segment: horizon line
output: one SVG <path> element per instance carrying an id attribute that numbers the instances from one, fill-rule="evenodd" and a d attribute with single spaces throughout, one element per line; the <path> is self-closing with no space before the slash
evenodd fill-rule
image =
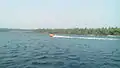
<path id="1" fill-rule="evenodd" d="M 65 28 L 0 28 L 1 29 L 19 29 L 24 30 L 25 29 L 29 30 L 36 29 L 69 29 L 80 28 L 78 29 L 86 28 L 91 29 L 91 28 L 95 29 L 100 28 L 120 28 L 120 27 L 116 26 L 117 27 L 112 27 L 108 26 L 110 27 L 83 27 L 79 28 L 81 27 L 77 27 Z"/>

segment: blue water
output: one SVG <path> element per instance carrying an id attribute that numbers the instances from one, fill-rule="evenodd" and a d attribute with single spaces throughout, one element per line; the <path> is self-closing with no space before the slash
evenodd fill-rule
<path id="1" fill-rule="evenodd" d="M 118 37 L 117 40 L 104 40 L 90 39 L 84 38 L 86 39 L 72 38 L 63 38 L 65 37 L 60 38 L 58 37 L 52 38 L 47 35 L 36 33 L 29 33 L 11 32 L 0 32 L 0 68 L 120 68 L 120 41 Z"/>

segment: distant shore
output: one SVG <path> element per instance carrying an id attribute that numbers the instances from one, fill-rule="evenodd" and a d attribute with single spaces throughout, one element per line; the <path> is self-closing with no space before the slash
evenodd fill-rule
<path id="1" fill-rule="evenodd" d="M 112 36 L 110 37 L 115 36 L 120 36 L 120 28 L 114 27 L 116 28 L 111 27 L 109 28 L 79 28 L 65 29 L 39 29 L 33 30 L 36 32 L 50 34 L 48 33 L 61 34 L 69 34 L 80 35 L 93 36 Z"/>
<path id="2" fill-rule="evenodd" d="M 78 28 L 64 29 L 28 29 L 30 30 L 24 29 L 14 29 L 0 28 L 0 32 L 10 32 L 8 31 L 13 32 L 35 32 L 44 34 L 48 34 L 52 33 L 57 34 L 64 34 L 75 35 L 79 35 L 92 36 L 108 36 L 112 37 L 116 36 L 120 36 L 120 28 L 114 27 L 116 28 L 110 27 L 108 28 Z"/>

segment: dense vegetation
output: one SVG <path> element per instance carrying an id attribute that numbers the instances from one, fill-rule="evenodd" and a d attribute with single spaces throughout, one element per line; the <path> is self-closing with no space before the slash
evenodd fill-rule
<path id="1" fill-rule="evenodd" d="M 66 29 L 38 29 L 34 30 L 37 32 L 46 33 L 53 33 L 58 34 L 56 33 L 61 34 L 71 34 L 84 35 L 120 35 L 120 28 L 114 27 L 116 28 L 110 27 L 108 28 L 80 28 Z"/>
<path id="2" fill-rule="evenodd" d="M 78 28 L 64 29 L 33 29 L 29 30 L 21 29 L 10 29 L 4 28 L 0 28 L 0 32 L 4 32 L 13 31 L 27 31 L 25 32 L 29 31 L 33 31 L 31 32 L 35 31 L 33 32 L 45 33 L 49 33 L 62 34 L 71 34 L 84 35 L 120 35 L 120 28 L 114 27 L 116 28 L 110 27 L 108 28 Z"/>

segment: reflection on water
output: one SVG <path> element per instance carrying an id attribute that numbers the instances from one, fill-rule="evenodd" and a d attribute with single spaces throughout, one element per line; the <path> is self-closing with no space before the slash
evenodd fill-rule
<path id="1" fill-rule="evenodd" d="M 50 38 L 50 37 L 46 35 L 42 35 L 35 33 L 16 33 L 12 32 L 8 33 L 7 32 L 3 33 L 0 33 L 0 68 L 120 68 L 120 44 L 119 40 L 98 40 L 82 39 L 78 39 L 72 38 L 74 39 L 64 38 Z"/>

